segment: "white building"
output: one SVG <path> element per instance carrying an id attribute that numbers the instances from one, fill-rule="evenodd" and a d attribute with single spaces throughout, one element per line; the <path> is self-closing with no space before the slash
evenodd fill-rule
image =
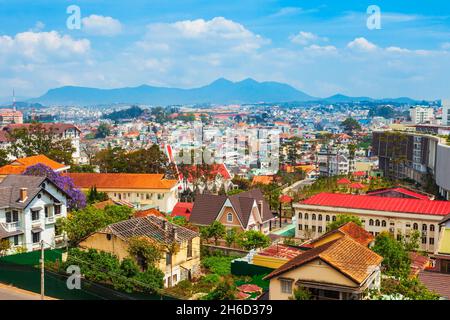
<path id="1" fill-rule="evenodd" d="M 413 124 L 422 124 L 431 123 L 434 119 L 434 109 L 429 107 L 416 106 L 416 107 L 410 109 L 410 115 Z"/>
<path id="2" fill-rule="evenodd" d="M 12 247 L 8 250 L 8 254 L 16 252 L 17 248 L 23 248 L 27 251 L 32 251 L 40 248 L 40 241 L 43 240 L 45 248 L 54 247 L 63 243 L 63 238 L 62 234 L 57 235 L 55 226 L 57 218 L 67 217 L 67 195 L 63 190 L 59 188 L 46 177 L 41 177 L 18 175 L 8 175 L 0 184 L 0 239 L 8 239 Z"/>
<path id="3" fill-rule="evenodd" d="M 442 103 L 442 125 L 446 126 L 450 126 L 450 99 L 448 100 L 443 100 Z"/>

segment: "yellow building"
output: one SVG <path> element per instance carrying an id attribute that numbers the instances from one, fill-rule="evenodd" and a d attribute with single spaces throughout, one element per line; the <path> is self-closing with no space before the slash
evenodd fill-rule
<path id="1" fill-rule="evenodd" d="M 131 219 L 112 224 L 101 230 L 92 234 L 79 243 L 79 247 L 83 249 L 94 249 L 110 253 L 115 255 L 121 260 L 130 256 L 129 251 L 129 240 L 136 237 L 142 237 L 150 239 L 161 245 L 164 248 L 176 243 L 178 245 L 178 249 L 176 253 L 172 255 L 165 249 L 164 256 L 156 266 L 164 273 L 164 281 L 166 288 L 175 285 L 180 281 L 187 279 L 199 272 L 200 268 L 200 237 L 198 233 L 186 228 L 171 223 L 163 218 L 152 216 Z"/>
<path id="2" fill-rule="evenodd" d="M 110 199 L 117 201 L 125 201 L 132 204 L 138 209 L 145 206 L 150 206 L 154 207 L 162 212 L 170 213 L 175 205 L 178 201 L 178 180 L 165 179 L 163 174 L 139 174 L 117 173 L 67 173 L 67 175 L 73 179 L 75 186 L 86 192 L 92 187 L 96 187 L 98 191 L 107 193 Z"/>

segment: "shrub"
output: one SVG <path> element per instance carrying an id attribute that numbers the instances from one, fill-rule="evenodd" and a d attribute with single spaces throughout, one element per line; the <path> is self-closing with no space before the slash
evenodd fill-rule
<path id="1" fill-rule="evenodd" d="M 208 269 L 213 273 L 223 276 L 228 275 L 231 273 L 231 261 L 235 259 L 235 257 L 231 256 L 222 257 L 211 256 L 204 258 L 202 261 L 202 266 L 203 266 Z"/>

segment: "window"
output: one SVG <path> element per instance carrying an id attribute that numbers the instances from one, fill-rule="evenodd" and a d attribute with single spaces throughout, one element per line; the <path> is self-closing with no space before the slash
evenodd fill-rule
<path id="1" fill-rule="evenodd" d="M 171 265 L 172 263 L 172 255 L 168 253 L 166 253 L 166 266 Z"/>
<path id="2" fill-rule="evenodd" d="M 382 222 L 382 227 L 386 227 L 387 225 L 386 221 L 384 219 Z"/>
<path id="3" fill-rule="evenodd" d="M 303 213 L 299 212 L 298 217 L 300 219 L 302 219 L 302 214 Z"/>
<path id="4" fill-rule="evenodd" d="M 312 214 L 312 220 L 316 220 L 316 215 L 314 214 Z"/>
<path id="5" fill-rule="evenodd" d="M 305 213 L 304 218 L 306 220 L 309 218 L 308 213 Z"/>
<path id="6" fill-rule="evenodd" d="M 233 222 L 233 214 L 232 213 L 228 213 L 227 216 L 227 222 Z"/>
<path id="7" fill-rule="evenodd" d="M 106 237 L 109 242 L 112 238 L 111 234 L 106 234 Z"/>
<path id="8" fill-rule="evenodd" d="M 422 244 L 426 244 L 427 242 L 427 238 L 426 237 L 422 237 Z"/>
<path id="9" fill-rule="evenodd" d="M 430 231 L 435 231 L 435 226 L 434 225 L 430 225 Z"/>
<path id="10" fill-rule="evenodd" d="M 293 280 L 285 279 L 280 279 L 281 285 L 281 292 L 284 293 L 288 294 L 292 294 L 292 286 Z"/>
<path id="11" fill-rule="evenodd" d="M 430 237 L 429 242 L 430 245 L 434 245 L 434 238 L 432 237 Z"/>
<path id="12" fill-rule="evenodd" d="M 162 200 L 164 197 L 164 195 L 163 194 L 159 194 L 158 192 L 157 198 L 158 200 Z"/>
<path id="13" fill-rule="evenodd" d="M 40 219 L 40 210 L 31 210 L 32 220 L 32 221 L 36 221 Z"/>
<path id="14" fill-rule="evenodd" d="M 49 216 L 50 208 L 47 206 L 45 206 L 44 209 L 45 217 L 48 218 Z"/>
<path id="15" fill-rule="evenodd" d="M 318 228 L 318 232 L 321 233 L 323 232 L 323 230 L 322 226 L 319 226 Z"/>
<path id="16" fill-rule="evenodd" d="M 298 230 L 302 230 L 303 228 L 302 229 L 302 224 L 299 224 L 298 226 Z"/>
<path id="17" fill-rule="evenodd" d="M 418 225 L 419 224 L 415 223 L 414 222 L 413 227 L 414 230 L 418 230 Z"/>
<path id="18" fill-rule="evenodd" d="M 14 236 L 9 238 L 10 244 L 14 246 L 18 246 L 19 244 L 19 236 L 17 235 Z"/>
<path id="19" fill-rule="evenodd" d="M 380 221 L 377 219 L 375 222 L 376 227 L 377 226 L 380 226 Z"/>
<path id="20" fill-rule="evenodd" d="M 177 274 L 174 274 L 173 277 L 173 283 L 177 283 Z"/>
<path id="21" fill-rule="evenodd" d="M 61 205 L 55 205 L 54 208 L 54 214 L 56 215 L 60 215 L 61 213 Z"/>
<path id="22" fill-rule="evenodd" d="M 307 230 L 309 229 L 309 226 L 305 224 L 304 229 Z"/>
<path id="23" fill-rule="evenodd" d="M 40 238 L 40 232 L 34 233 L 33 231 L 32 234 L 32 240 L 33 244 L 39 243 L 41 239 L 40 240 L 41 236 Z"/>
<path id="24" fill-rule="evenodd" d="M 150 200 L 150 195 L 148 192 L 146 195 L 146 200 Z"/>
<path id="25" fill-rule="evenodd" d="M 316 226 L 312 226 L 312 231 L 315 232 L 316 232 Z"/>
<path id="26" fill-rule="evenodd" d="M 320 213 L 318 216 L 318 220 L 321 221 L 322 221 L 322 216 Z"/>
<path id="27" fill-rule="evenodd" d="M 192 256 L 192 239 L 190 239 L 189 241 L 188 239 L 187 250 L 187 258 L 191 258 Z"/>
<path id="28" fill-rule="evenodd" d="M 17 210 L 12 210 L 14 211 L 9 211 L 5 213 L 6 217 L 6 223 L 17 222 L 19 221 L 18 212 Z"/>
<path id="29" fill-rule="evenodd" d="M 422 231 L 426 231 L 427 230 L 427 226 L 428 225 L 424 224 L 422 226 Z"/>
<path id="30" fill-rule="evenodd" d="M 332 221 L 336 221 L 336 216 L 333 216 L 332 219 Z"/>
<path id="31" fill-rule="evenodd" d="M 374 225 L 374 220 L 372 219 L 369 220 L 369 225 L 372 226 Z"/>
<path id="32" fill-rule="evenodd" d="M 330 221 L 330 216 L 328 215 L 326 215 L 326 221 Z"/>

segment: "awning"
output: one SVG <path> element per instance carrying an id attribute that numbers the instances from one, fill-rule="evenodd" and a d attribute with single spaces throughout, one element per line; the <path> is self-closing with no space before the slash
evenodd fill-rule
<path id="1" fill-rule="evenodd" d="M 34 228 L 30 231 L 33 233 L 39 233 L 43 231 L 43 229 L 41 228 Z"/>

